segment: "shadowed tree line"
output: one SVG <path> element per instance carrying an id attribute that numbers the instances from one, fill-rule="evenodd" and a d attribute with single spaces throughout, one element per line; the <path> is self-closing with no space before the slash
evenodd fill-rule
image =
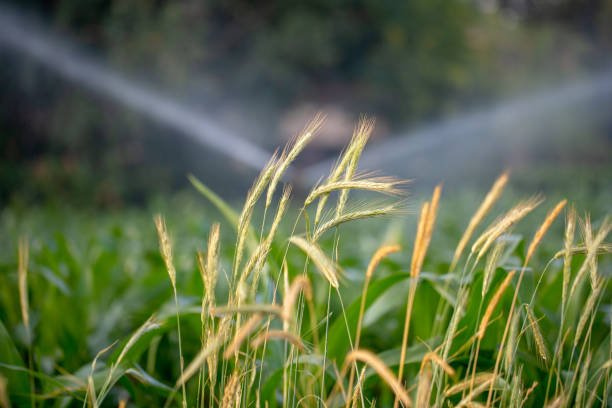
<path id="1" fill-rule="evenodd" d="M 85 48 L 93 50 L 113 66 L 143 81 L 153 83 L 208 111 L 242 131 L 260 133 L 260 142 L 272 148 L 279 144 L 278 121 L 305 103 L 320 107 L 338 106 L 351 118 L 362 112 L 374 114 L 388 133 L 422 121 L 440 117 L 574 75 L 600 64 L 610 44 L 611 1 L 584 2 L 569 0 L 542 7 L 538 2 L 503 0 L 497 2 L 421 0 L 407 2 L 385 1 L 195 1 L 117 1 L 31 0 L 17 3 Z M 56 78 L 30 61 L 25 61 L 5 51 L 0 51 L 9 62 L 0 69 L 3 90 L 0 111 L 2 169 L 0 194 L 3 201 L 19 196 L 27 200 L 48 200 L 58 190 L 81 201 L 103 204 L 146 199 L 150 191 L 171 190 L 184 183 L 184 173 L 198 166 L 190 145 L 181 147 L 171 143 L 160 155 L 160 146 L 170 130 L 154 126 L 137 116 Z"/>

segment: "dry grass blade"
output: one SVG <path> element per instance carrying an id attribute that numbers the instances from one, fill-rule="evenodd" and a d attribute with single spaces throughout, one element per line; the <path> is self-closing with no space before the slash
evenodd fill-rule
<path id="1" fill-rule="evenodd" d="M 309 241 L 299 236 L 291 236 L 290 242 L 302 249 L 313 261 L 320 271 L 334 288 L 338 288 L 339 284 L 337 274 L 337 269 L 335 265 L 314 242 Z"/>
<path id="2" fill-rule="evenodd" d="M 478 339 L 482 340 L 486 331 L 489 321 L 492 315 L 494 310 L 511 281 L 516 272 L 515 269 L 508 273 L 508 274 L 495 293 L 488 305 L 485 312 L 478 329 L 477 334 Z"/>
<path id="3" fill-rule="evenodd" d="M 300 338 L 293 334 L 289 332 L 282 330 L 269 330 L 255 337 L 250 346 L 255 349 L 259 347 L 268 340 L 275 339 L 279 339 L 284 340 L 294 345 L 301 350 L 305 350 L 303 343 Z"/>
<path id="4" fill-rule="evenodd" d="M 479 373 L 473 378 L 467 379 L 458 383 L 454 385 L 444 392 L 444 395 L 447 397 L 464 391 L 470 389 L 470 386 L 477 386 L 483 383 L 491 381 L 497 377 L 492 373 Z"/>
<path id="5" fill-rule="evenodd" d="M 353 180 L 344 180 L 322 185 L 313 189 L 305 200 L 304 205 L 306 206 L 310 204 L 319 197 L 338 190 L 361 190 L 393 195 L 399 195 L 403 193 L 403 191 L 397 188 L 398 185 L 405 184 L 407 181 L 401 181 L 388 177 L 374 177 L 370 178 Z"/>
<path id="6" fill-rule="evenodd" d="M 533 254 L 535 250 L 550 227 L 559 214 L 563 209 L 568 201 L 564 199 L 557 204 L 547 215 L 544 221 L 536 232 L 528 248 L 528 249 L 524 264 L 527 265 Z"/>
<path id="7" fill-rule="evenodd" d="M 317 241 L 325 232 L 341 224 L 352 221 L 380 216 L 391 215 L 399 211 L 398 204 L 391 204 L 386 206 L 370 209 L 353 211 L 339 216 L 337 216 L 330 220 L 319 225 L 312 236 L 313 241 Z"/>
<path id="8" fill-rule="evenodd" d="M 497 179 L 476 212 L 469 221 L 468 226 L 461 239 L 455 251 L 450 269 L 453 270 L 469 240 L 477 227 L 493 205 L 501 195 L 508 180 L 508 172 L 505 172 Z"/>
<path id="9" fill-rule="evenodd" d="M 324 120 L 324 116 L 322 114 L 318 113 L 315 117 L 298 136 L 290 149 L 286 148 L 282 153 L 268 187 L 265 206 L 268 207 L 271 203 L 276 188 L 281 178 L 290 165 L 309 142 L 321 126 Z"/>
<path id="10" fill-rule="evenodd" d="M 282 315 L 282 319 L 287 322 L 290 321 L 293 314 L 293 309 L 299 293 L 301 291 L 303 292 L 307 299 L 312 299 L 312 290 L 311 286 L 310 281 L 307 276 L 302 275 L 295 278 L 288 290 L 283 303 Z"/>
<path id="11" fill-rule="evenodd" d="M 28 337 L 28 342 L 30 337 L 29 312 L 28 287 L 27 277 L 28 261 L 28 254 L 29 250 L 28 241 L 24 238 L 19 239 L 18 254 L 18 281 L 20 304 L 22 318 Z"/>
<path id="12" fill-rule="evenodd" d="M 172 248 L 169 236 L 166 227 L 165 221 L 160 214 L 156 214 L 154 218 L 155 225 L 157 230 L 159 241 L 160 252 L 162 256 L 173 287 L 176 291 L 176 271 L 173 264 L 173 259 Z"/>
<path id="13" fill-rule="evenodd" d="M 366 350 L 353 350 L 346 357 L 345 365 L 351 364 L 357 360 L 361 361 L 367 364 L 378 373 L 378 374 L 387 384 L 392 390 L 401 402 L 407 407 L 412 407 L 413 405 L 408 393 L 399 380 L 394 376 L 392 372 L 384 363 L 384 362 L 373 353 Z"/>
<path id="14" fill-rule="evenodd" d="M 258 325 L 261 321 L 263 317 L 263 314 L 256 313 L 249 318 L 236 334 L 230 344 L 224 352 L 223 356 L 226 360 L 231 357 L 236 353 L 237 353 L 240 347 L 243 342 L 249 335 Z"/>

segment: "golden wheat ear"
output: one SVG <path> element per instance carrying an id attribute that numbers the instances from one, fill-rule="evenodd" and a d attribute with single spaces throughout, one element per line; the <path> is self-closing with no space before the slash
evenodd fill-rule
<path id="1" fill-rule="evenodd" d="M 30 340 L 30 326 L 29 322 L 30 318 L 29 311 L 28 286 L 27 278 L 29 245 L 27 239 L 23 237 L 19 240 L 18 253 L 18 281 L 20 305 L 23 323 L 28 337 L 28 343 Z"/>
<path id="2" fill-rule="evenodd" d="M 454 269 L 473 233 L 486 215 L 501 195 L 509 177 L 509 173 L 505 172 L 496 180 L 475 214 L 471 218 L 465 231 L 454 253 L 450 268 L 451 272 Z"/>
<path id="3" fill-rule="evenodd" d="M 365 350 L 352 350 L 347 356 L 344 364 L 347 366 L 358 360 L 368 364 L 383 380 L 389 386 L 400 401 L 407 407 L 412 407 L 413 404 L 408 393 L 399 380 L 394 375 L 390 369 L 385 365 L 383 361 L 372 352 Z"/>
<path id="4" fill-rule="evenodd" d="M 338 267 L 328 258 L 317 244 L 300 236 L 292 236 L 289 241 L 300 248 L 311 259 L 323 275 L 334 288 L 338 288 L 339 284 L 338 277 Z"/>
<path id="5" fill-rule="evenodd" d="M 291 146 L 288 144 L 281 154 L 278 164 L 271 179 L 266 196 L 265 208 L 269 207 L 272 201 L 278 183 L 290 165 L 307 145 L 323 124 L 325 116 L 320 113 L 317 113 L 314 118 L 304 129 L 298 136 Z"/>

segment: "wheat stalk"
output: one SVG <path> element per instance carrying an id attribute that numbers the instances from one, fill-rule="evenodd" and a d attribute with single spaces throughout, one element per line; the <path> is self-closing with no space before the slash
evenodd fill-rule
<path id="1" fill-rule="evenodd" d="M 370 281 L 376 268 L 382 259 L 393 253 L 397 252 L 401 249 L 399 245 L 382 245 L 374 254 L 369 263 L 366 271 L 364 285 L 362 290 L 359 315 L 357 321 L 354 350 L 359 348 L 362 326 L 365 309 L 366 297 Z M 352 383 L 353 385 L 355 371 L 351 369 L 348 388 L 350 394 L 352 391 Z M 347 401 L 351 399 L 349 394 Z"/>
<path id="2" fill-rule="evenodd" d="M 538 322 L 533 314 L 533 312 L 530 307 L 526 305 L 527 314 L 530 325 L 531 331 L 533 336 L 537 351 L 540 357 L 546 364 L 548 361 L 548 352 L 545 345 L 544 338 L 539 327 Z"/>
<path id="3" fill-rule="evenodd" d="M 267 209 L 271 203 L 276 187 L 282 176 L 291 164 L 310 141 L 322 124 L 324 120 L 324 116 L 318 112 L 314 118 L 299 135 L 289 150 L 288 146 L 282 153 L 268 187 L 265 205 Z"/>
<path id="4" fill-rule="evenodd" d="M 518 333 L 519 313 L 515 313 L 512 319 L 510 328 L 510 332 L 507 345 L 505 348 L 505 366 L 506 374 L 510 372 L 514 362 L 515 354 L 515 349 L 518 342 Z"/>
<path id="5" fill-rule="evenodd" d="M 527 390 L 523 399 L 521 402 L 520 406 L 521 408 L 524 406 L 530 395 L 539 384 L 536 380 L 528 390 Z"/>
<path id="6" fill-rule="evenodd" d="M 471 251 L 472 254 L 478 252 L 476 259 L 478 261 L 484 254 L 496 239 L 504 233 L 504 232 L 523 218 L 540 204 L 542 200 L 536 197 L 535 197 L 519 203 L 505 214 L 500 220 L 492 224 L 492 226 L 479 237 L 473 245 Z"/>
<path id="7" fill-rule="evenodd" d="M 279 339 L 284 340 L 291 343 L 296 346 L 300 350 L 306 350 L 301 339 L 295 335 L 289 332 L 282 330 L 268 330 L 255 337 L 251 344 L 251 348 L 255 349 L 271 339 Z"/>
<path id="8" fill-rule="evenodd" d="M 590 242 L 587 246 L 587 255 L 581 267 L 577 273 L 569 293 L 570 298 L 573 296 L 583 276 L 586 272 L 589 266 L 593 270 L 595 265 L 594 261 L 597 255 L 598 249 L 601 244 L 612 228 L 612 223 L 607 216 L 603 221 L 597 234 Z M 590 223 L 587 218 L 585 221 L 585 228 L 586 230 L 590 229 Z M 594 277 L 592 280 L 596 280 Z"/>
<path id="9" fill-rule="evenodd" d="M 251 316 L 239 330 L 235 335 L 232 341 L 229 346 L 225 350 L 223 356 L 226 360 L 231 357 L 238 352 L 240 346 L 243 342 L 254 329 L 258 326 L 264 316 L 260 313 L 256 313 Z"/>
<path id="10" fill-rule="evenodd" d="M 304 293 L 307 299 L 312 299 L 312 290 L 311 286 L 310 281 L 306 275 L 302 275 L 295 278 L 288 290 L 283 303 L 282 314 L 282 318 L 285 322 L 289 322 L 293 314 L 293 309 L 299 293 L 301 291 Z"/>
<path id="11" fill-rule="evenodd" d="M 248 234 L 248 230 L 254 207 L 273 175 L 277 167 L 277 153 L 275 152 L 269 161 L 264 167 L 252 187 L 247 194 L 246 200 L 238 220 L 237 235 L 237 240 L 234 264 L 234 278 L 235 280 L 241 263 L 244 250 L 244 245 Z"/>
<path id="12" fill-rule="evenodd" d="M 588 373 L 591 361 L 592 355 L 590 350 L 587 354 L 586 359 L 582 366 L 580 376 L 578 383 L 576 394 L 575 407 L 583 407 L 582 402 L 587 391 L 587 385 Z"/>
<path id="13" fill-rule="evenodd" d="M 479 341 L 483 338 L 494 310 L 511 281 L 517 270 L 511 270 L 508 274 L 504 280 L 500 285 L 489 303 L 486 309 L 478 329 L 477 334 Z"/>
<path id="14" fill-rule="evenodd" d="M 398 373 L 398 378 L 400 382 L 402 381 L 411 316 L 419 276 L 433 231 L 441 193 L 441 186 L 437 185 L 434 190 L 431 202 L 425 202 L 422 207 L 417 229 L 413 251 L 410 274 L 411 278 L 411 283 L 406 310 L 402 340 Z M 394 403 L 394 408 L 398 405 L 397 394 Z"/>
<path id="15" fill-rule="evenodd" d="M 591 292 L 581 312 L 579 321 L 575 332 L 573 348 L 576 348 L 578 344 L 583 332 L 587 322 L 591 316 L 594 309 L 597 301 L 601 292 L 604 288 L 605 282 L 602 280 Z"/>
<path id="16" fill-rule="evenodd" d="M 350 352 L 346 357 L 345 366 L 347 366 L 358 360 L 367 364 L 374 369 L 392 390 L 400 401 L 407 407 L 412 407 L 413 405 L 408 393 L 399 380 L 395 377 L 390 369 L 386 366 L 382 360 L 370 351 L 357 349 Z"/>
<path id="17" fill-rule="evenodd" d="M 327 180 L 327 184 L 339 181 L 342 174 L 349 166 L 354 166 L 350 163 L 352 162 L 356 163 L 369 137 L 369 133 L 359 131 L 362 123 L 366 124 L 363 119 L 357 127 L 356 127 L 349 145 L 341 157 L 332 170 Z M 321 214 L 329 196 L 328 194 L 327 194 L 320 197 L 317 207 L 314 223 L 315 227 L 318 224 Z M 373 121 L 370 125 L 373 126 Z"/>
<path id="18" fill-rule="evenodd" d="M 466 229 L 455 250 L 450 269 L 452 271 L 455 267 L 462 253 L 473 233 L 482 220 L 501 195 L 508 180 L 509 172 L 504 172 L 494 183 L 491 189 L 487 194 L 485 198 L 476 212 L 470 220 Z"/>
<path id="19" fill-rule="evenodd" d="M 374 127 L 375 121 L 372 119 L 362 118 L 359 122 L 355 131 L 356 132 L 354 151 L 352 152 L 350 161 L 345 171 L 344 180 L 349 181 L 352 179 L 356 169 L 357 163 L 361 155 L 366 144 L 370 137 Z M 336 217 L 339 217 L 342 213 L 348 197 L 349 190 L 344 189 L 340 193 L 336 208 Z"/>
<path id="20" fill-rule="evenodd" d="M 550 227 L 556 218 L 565 206 L 568 201 L 564 199 L 557 204 L 547 215 L 544 221 L 536 232 L 528 248 L 527 255 L 525 259 L 524 265 L 527 265 L 535 250 Z"/>
<path id="21" fill-rule="evenodd" d="M 498 262 L 503 252 L 505 245 L 505 241 L 500 241 L 495 244 L 493 249 L 487 258 L 484 270 L 483 277 L 483 281 L 481 295 L 483 299 L 486 294 L 493 279 Z"/>
<path id="22" fill-rule="evenodd" d="M 175 387 L 183 386 L 194 374 L 198 372 L 207 359 L 209 357 L 219 349 L 223 343 L 225 335 L 227 334 L 225 330 L 219 330 L 212 339 L 208 342 L 206 346 L 201 349 L 184 371 L 176 382 Z"/>
<path id="23" fill-rule="evenodd" d="M 239 373 L 237 369 L 235 369 L 225 386 L 221 404 L 221 408 L 234 408 L 239 406 L 241 390 L 240 377 Z"/>
<path id="24" fill-rule="evenodd" d="M 435 362 L 439 366 L 451 377 L 455 377 L 455 370 L 435 352 L 427 352 L 423 358 L 421 365 L 420 371 L 422 371 L 428 362 Z"/>
<path id="25" fill-rule="evenodd" d="M 493 373 L 480 373 L 475 375 L 474 379 L 467 379 L 460 382 L 452 386 L 444 392 L 444 396 L 448 397 L 467 390 L 474 385 L 479 385 L 483 383 L 491 381 L 497 378 Z"/>
<path id="26" fill-rule="evenodd" d="M 173 262 L 173 256 L 171 242 L 166 227 L 165 221 L 159 213 L 154 218 L 154 220 L 158 234 L 160 251 L 172 284 L 174 296 L 177 322 L 177 329 L 179 353 L 179 358 L 181 377 L 184 372 L 184 360 L 182 350 L 182 342 L 180 324 L 178 300 L 176 282 L 176 271 Z M 186 389 L 182 383 L 182 404 L 183 408 L 186 408 L 187 404 Z"/>
<path id="27" fill-rule="evenodd" d="M 3 408 L 10 408 L 11 406 L 10 400 L 8 396 L 7 385 L 7 381 L 4 376 L 0 375 L 0 406 Z"/>
<path id="28" fill-rule="evenodd" d="M 29 313 L 28 284 L 27 280 L 28 270 L 28 256 L 29 248 L 28 241 L 23 237 L 19 240 L 18 253 L 18 281 L 20 304 L 22 318 L 28 338 L 28 343 L 30 340 L 30 326 L 29 322 L 30 318 Z"/>
<path id="29" fill-rule="evenodd" d="M 431 369 L 422 365 L 419 374 L 416 397 L 416 408 L 429 408 L 429 403 L 431 391 L 431 380 L 432 376 Z"/>

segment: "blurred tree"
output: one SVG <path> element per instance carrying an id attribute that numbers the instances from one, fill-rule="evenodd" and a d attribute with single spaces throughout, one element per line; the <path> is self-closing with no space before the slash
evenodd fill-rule
<path id="1" fill-rule="evenodd" d="M 557 22 L 589 26 L 586 31 L 600 39 L 610 38 L 611 0 L 545 2 L 548 6 L 530 0 L 417 0 L 405 1 L 383 0 L 254 0 L 179 0 L 12 0 L 21 6 L 25 5 L 64 32 L 111 61 L 112 65 L 146 82 L 154 83 L 218 116 L 229 115 L 229 122 L 244 122 L 243 128 L 250 133 L 253 120 L 269 135 L 278 131 L 278 118 L 305 101 L 318 106 L 340 106 L 353 114 L 368 112 L 386 121 L 390 130 L 465 109 L 503 95 L 511 94 L 581 70 L 597 54 L 586 38 L 559 28 Z M 0 199 L 23 187 L 26 176 L 34 191 L 64 191 L 66 196 L 76 191 L 84 202 L 93 197 L 96 204 L 146 198 L 149 187 L 159 191 L 180 185 L 193 162 L 186 161 L 190 148 L 172 145 L 163 161 L 150 145 L 162 143 L 164 130 L 153 127 L 140 117 L 60 81 L 27 61 L 21 65 L 0 67 L 0 82 L 3 86 L 0 130 L 3 134 L 1 158 L 4 165 L 0 179 L 7 182 Z M 527 21 L 550 21 L 556 24 L 529 24 L 490 9 L 495 1 L 502 10 L 513 10 Z M 278 139 L 268 138 L 269 145 L 278 145 Z M 174 169 L 159 168 L 160 160 Z"/>

